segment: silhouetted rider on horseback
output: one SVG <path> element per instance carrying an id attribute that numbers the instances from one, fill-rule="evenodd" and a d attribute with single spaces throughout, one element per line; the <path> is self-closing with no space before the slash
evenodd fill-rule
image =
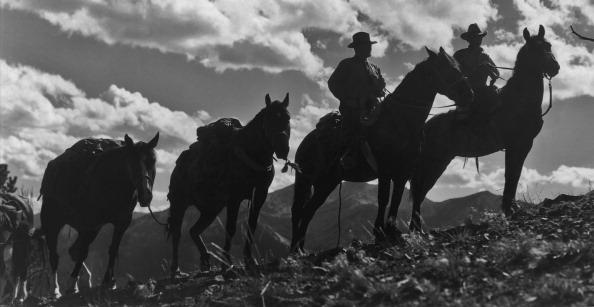
<path id="1" fill-rule="evenodd" d="M 372 64 L 367 61 L 371 54 L 371 45 L 378 42 L 370 41 L 370 35 L 365 32 L 357 32 L 352 37 L 353 41 L 347 46 L 354 49 L 355 53 L 353 57 L 342 60 L 330 77 L 328 81 L 328 85 L 331 92 L 340 102 L 339 110 L 342 116 L 342 138 L 347 149 L 341 158 L 341 162 L 344 168 L 351 168 L 355 166 L 357 160 L 352 156 L 358 152 L 358 146 L 363 136 L 361 132 L 361 119 L 366 117 L 369 113 L 379 102 L 379 98 L 384 96 L 385 83 L 380 70 L 376 65 Z"/>
<path id="2" fill-rule="evenodd" d="M 483 37 L 488 33 L 482 32 L 476 23 L 469 26 L 466 32 L 462 33 L 460 37 L 468 42 L 469 46 L 456 52 L 453 57 L 459 62 L 462 71 L 468 79 L 471 86 L 475 93 L 475 101 L 472 106 L 463 106 L 459 109 L 462 118 L 467 118 L 471 111 L 481 113 L 488 113 L 496 105 L 497 97 L 497 88 L 494 84 L 499 76 L 499 72 L 491 58 L 485 53 L 481 47 Z M 491 78 L 490 85 L 485 85 L 489 76 Z"/>

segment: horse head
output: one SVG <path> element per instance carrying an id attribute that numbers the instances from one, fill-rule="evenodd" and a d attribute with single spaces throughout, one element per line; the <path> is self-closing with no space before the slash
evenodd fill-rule
<path id="1" fill-rule="evenodd" d="M 537 35 L 531 35 L 527 28 L 524 28 L 523 32 L 523 36 L 526 42 L 518 56 L 517 64 L 525 65 L 528 68 L 550 78 L 555 76 L 559 73 L 560 66 L 551 50 L 551 45 L 545 38 L 545 29 L 541 24 Z"/>
<path id="2" fill-rule="evenodd" d="M 290 116 L 287 108 L 289 104 L 289 95 L 288 92 L 282 102 L 277 100 L 272 101 L 268 93 L 265 98 L 266 107 L 261 111 L 262 121 L 262 125 L 265 137 L 278 158 L 286 160 L 289 152 L 290 124 Z"/>
<path id="3" fill-rule="evenodd" d="M 440 46 L 439 52 L 436 53 L 428 48 L 426 50 L 429 56 L 426 62 L 428 66 L 432 68 L 430 74 L 432 79 L 432 83 L 435 87 L 437 92 L 456 102 L 456 104 L 463 105 L 470 104 L 474 98 L 474 93 L 467 80 L 461 71 L 459 65 L 456 60 L 452 57 Z"/>
<path id="4" fill-rule="evenodd" d="M 141 141 L 136 143 L 126 134 L 125 137 L 126 162 L 125 160 L 127 174 L 137 192 L 138 200 L 141 206 L 145 207 L 151 204 L 152 198 L 152 190 L 156 172 L 155 168 L 156 160 L 156 154 L 154 149 L 158 143 L 159 133 L 158 133 L 147 143 Z"/>

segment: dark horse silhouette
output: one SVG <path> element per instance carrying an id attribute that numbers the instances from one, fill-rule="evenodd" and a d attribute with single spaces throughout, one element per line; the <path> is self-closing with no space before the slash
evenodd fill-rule
<path id="1" fill-rule="evenodd" d="M 251 248 L 260 210 L 268 194 L 268 189 L 274 177 L 273 155 L 286 160 L 289 151 L 290 117 L 288 110 L 289 98 L 288 93 L 282 102 L 278 101 L 272 102 L 268 94 L 265 99 L 266 105 L 245 127 L 237 128 L 232 132 L 223 156 L 210 157 L 216 159 L 221 159 L 218 164 L 223 164 L 221 171 L 216 171 L 208 181 L 201 184 L 208 186 L 213 185 L 217 188 L 205 188 L 193 178 L 205 175 L 191 165 L 196 162 L 208 164 L 212 161 L 192 161 L 201 157 L 184 162 L 182 158 L 186 152 L 192 151 L 192 147 L 181 154 L 171 176 L 168 198 L 170 202 L 170 215 L 168 221 L 168 231 L 172 238 L 172 254 L 171 274 L 175 276 L 180 274 L 178 262 L 178 249 L 183 218 L 187 207 L 194 205 L 200 212 L 200 217 L 190 230 L 191 237 L 197 246 L 201 255 L 201 269 L 206 270 L 210 269 L 210 255 L 200 235 L 214 220 L 223 209 L 227 207 L 226 235 L 224 249 L 227 258 L 230 262 L 229 251 L 231 247 L 231 242 L 236 230 L 236 223 L 239 207 L 242 201 L 247 199 L 251 201 L 244 253 L 246 261 L 252 261 Z M 201 139 L 191 146 L 201 146 Z"/>
<path id="2" fill-rule="evenodd" d="M 338 162 L 341 153 L 340 142 L 321 142 L 319 135 L 324 132 L 316 129 L 308 134 L 298 148 L 296 154 L 296 160 L 302 172 L 296 174 L 296 178 L 292 211 L 292 240 L 291 249 L 303 248 L 307 228 L 314 214 L 335 187 L 343 180 L 354 182 L 366 182 L 379 178 L 378 202 L 379 206 L 374 231 L 376 238 L 380 240 L 389 229 L 384 229 L 384 216 L 390 193 L 390 182 L 394 181 L 392 204 L 399 202 L 414 159 L 418 153 L 422 127 L 431 110 L 434 99 L 437 93 L 443 94 L 455 101 L 468 104 L 473 98 L 473 93 L 461 72 L 456 61 L 441 48 L 438 54 L 428 49 L 429 57 L 408 73 L 398 87 L 383 102 L 376 120 L 367 130 L 367 138 L 371 151 L 377 162 L 378 175 L 364 162 L 356 169 L 345 171 Z M 332 140 L 340 137 L 339 127 L 334 127 Z M 396 215 L 391 209 L 388 217 Z"/>
<path id="3" fill-rule="evenodd" d="M 60 296 L 57 274 L 58 263 L 57 240 L 60 231 L 66 223 L 78 232 L 78 237 L 68 251 L 75 264 L 71 277 L 71 283 L 67 289 L 68 292 L 78 291 L 77 278 L 88 253 L 89 246 L 96 237 L 103 225 L 110 223 L 114 224 L 113 236 L 109 251 L 109 261 L 103 280 L 103 286 L 110 287 L 115 285 L 113 268 L 121 240 L 132 219 L 132 214 L 137 202 L 143 207 L 149 206 L 152 200 L 152 189 L 155 176 L 156 155 L 154 149 L 158 143 L 159 133 L 150 142 L 135 142 L 126 134 L 124 141 L 88 139 L 80 141 L 60 156 L 48 163 L 41 186 L 41 193 L 43 197 L 41 212 L 42 229 L 46 237 L 51 268 L 55 276 L 54 293 Z M 76 160 L 68 160 L 62 163 L 61 157 L 66 157 L 68 152 L 78 158 L 84 156 L 84 163 L 75 163 Z M 65 183 L 69 185 L 62 185 L 62 181 L 76 181 Z M 84 155 L 80 150 L 84 150 L 88 155 Z"/>
<path id="4" fill-rule="evenodd" d="M 27 288 L 27 273 L 32 242 L 42 243 L 42 240 L 34 227 L 34 215 L 33 210 L 26 198 L 9 193 L 0 193 L 0 304 L 3 303 L 4 292 L 8 282 L 12 283 L 13 292 L 12 302 L 13 304 L 26 299 L 28 295 Z M 4 261 L 4 252 L 7 247 L 12 247 L 11 272 L 10 276 L 7 274 Z"/>
<path id="5" fill-rule="evenodd" d="M 538 34 L 532 37 L 526 28 L 523 32 L 525 43 L 518 53 L 512 77 L 502 89 L 499 98 L 501 104 L 488 119 L 478 126 L 456 122 L 454 112 L 441 114 L 428 121 L 424 129 L 424 138 L 420 160 L 411 180 L 411 189 L 413 201 L 413 211 L 410 228 L 414 230 L 421 230 L 420 206 L 425 196 L 432 187 L 454 157 L 479 157 L 505 149 L 505 183 L 502 202 L 502 210 L 507 215 L 512 214 L 512 206 L 524 161 L 532 146 L 533 140 L 542 128 L 541 104 L 543 99 L 543 76 L 554 77 L 558 72 L 560 67 L 551 51 L 551 44 L 544 38 L 545 30 L 541 25 Z"/>

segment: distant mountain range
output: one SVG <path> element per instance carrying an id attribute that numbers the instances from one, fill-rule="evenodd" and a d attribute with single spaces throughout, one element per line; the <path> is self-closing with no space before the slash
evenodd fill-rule
<path id="1" fill-rule="evenodd" d="M 138 279 L 163 276 L 167 274 L 169 260 L 171 256 L 171 242 L 166 240 L 164 228 L 154 222 L 149 214 L 136 214 L 122 241 L 115 275 L 122 279 L 126 273 Z M 269 194 L 267 201 L 262 210 L 256 235 L 257 245 L 253 253 L 266 258 L 287 256 L 291 235 L 291 210 L 293 187 L 289 186 Z M 357 183 L 343 183 L 342 191 L 341 244 L 345 247 L 355 238 L 367 241 L 372 239 L 371 232 L 377 211 L 377 185 Z M 441 202 L 425 201 L 421 210 L 424 221 L 429 228 L 455 226 L 486 211 L 499 211 L 500 197 L 489 192 L 480 192 L 465 197 L 452 199 Z M 339 200 L 336 190 L 317 212 L 310 226 L 306 240 L 306 248 L 310 250 L 324 250 L 335 246 L 337 238 L 337 219 Z M 199 254 L 188 233 L 189 229 L 197 219 L 200 213 L 191 207 L 186 214 L 182 228 L 182 237 L 180 245 L 180 263 L 182 270 L 190 271 L 197 269 Z M 95 282 L 99 282 L 104 272 L 107 262 L 107 252 L 111 239 L 112 225 L 107 225 L 92 245 L 87 263 L 94 276 Z M 214 222 L 202 236 L 211 251 L 217 251 L 211 242 L 222 246 L 224 238 L 224 229 L 225 215 L 223 210 L 219 220 Z M 65 229 L 62 234 L 59 246 L 61 255 L 60 276 L 67 276 L 72 265 L 66 250 L 76 237 L 75 232 Z M 244 203 L 240 212 L 232 253 L 236 257 L 236 261 L 240 260 L 243 243 L 243 226 L 247 218 L 247 205 Z M 411 208 L 406 190 L 397 216 L 402 220 L 401 226 L 404 230 L 411 214 Z M 157 219 L 164 222 L 168 216 L 168 210 L 155 213 Z"/>

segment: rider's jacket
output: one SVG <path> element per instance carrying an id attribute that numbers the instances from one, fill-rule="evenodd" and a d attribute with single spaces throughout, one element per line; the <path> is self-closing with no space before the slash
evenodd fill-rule
<path id="1" fill-rule="evenodd" d="M 458 51 L 454 54 L 454 58 L 458 61 L 464 74 L 468 78 L 470 85 L 474 89 L 486 86 L 487 79 L 490 75 L 493 79 L 499 77 L 499 73 L 493 61 L 487 54 L 483 52 L 483 48 L 477 47 L 479 48 L 465 48 Z"/>
<path id="2" fill-rule="evenodd" d="M 383 96 L 383 91 L 386 85 L 379 68 L 365 59 L 354 57 L 342 60 L 339 64 L 328 80 L 328 85 L 330 90 L 335 97 L 340 100 L 341 104 L 357 109 L 365 105 L 368 100 L 375 100 L 379 97 Z"/>

